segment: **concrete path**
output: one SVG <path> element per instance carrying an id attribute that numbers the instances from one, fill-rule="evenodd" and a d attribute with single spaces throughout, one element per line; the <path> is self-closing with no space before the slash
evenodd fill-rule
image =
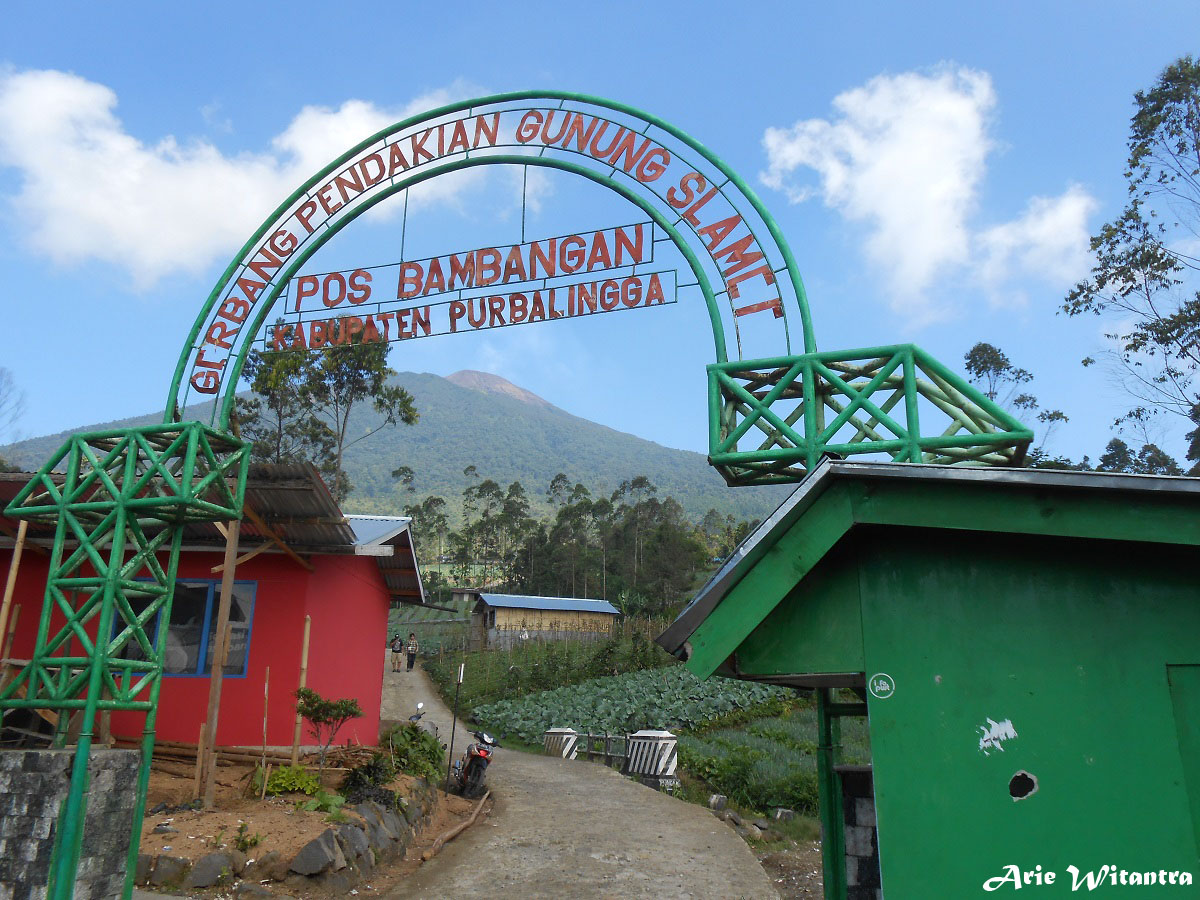
<path id="1" fill-rule="evenodd" d="M 486 821 L 465 833 L 386 896 L 390 899 L 515 897 L 587 900 L 642 898 L 764 898 L 779 896 L 752 852 L 736 834 L 707 811 L 642 786 L 599 764 L 562 760 L 500 749 L 487 773 L 496 807 Z M 451 718 L 423 671 L 385 674 L 383 717 L 407 718 L 420 700 L 426 704 L 426 720 L 437 723 L 447 744 Z M 455 738 L 455 755 L 460 755 L 470 737 L 460 725 Z"/>

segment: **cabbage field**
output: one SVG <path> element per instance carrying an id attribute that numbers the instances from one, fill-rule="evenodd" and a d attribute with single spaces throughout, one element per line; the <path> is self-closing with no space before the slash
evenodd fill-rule
<path id="1" fill-rule="evenodd" d="M 585 681 L 578 684 L 476 707 L 473 718 L 496 735 L 512 734 L 529 743 L 541 743 L 545 730 L 558 727 L 570 727 L 582 732 L 628 733 L 647 728 L 693 729 L 723 715 L 791 697 L 793 693 L 784 688 L 716 677 L 701 681 L 682 666 L 675 665 Z"/>

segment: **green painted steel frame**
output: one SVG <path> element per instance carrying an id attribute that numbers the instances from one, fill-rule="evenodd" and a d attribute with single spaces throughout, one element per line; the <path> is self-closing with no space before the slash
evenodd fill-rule
<path id="1" fill-rule="evenodd" d="M 709 365 L 709 460 L 731 485 L 796 482 L 824 458 L 876 454 L 894 461 L 1019 465 L 1034 434 L 978 390 L 914 345 L 904 344 L 845 351 L 830 351 L 766 359 L 716 363 Z M 920 399 L 950 420 L 938 434 L 921 434 Z M 755 428 L 763 437 L 757 449 L 743 450 L 737 446 Z M 904 420 L 890 414 L 903 401 Z M 854 430 L 848 439 L 836 437 L 847 425 Z M 786 401 L 795 404 L 788 413 L 781 409 Z"/>
<path id="2" fill-rule="evenodd" d="M 241 518 L 249 459 L 248 446 L 198 422 L 84 433 L 72 436 L 19 493 L 4 511 L 7 516 L 57 522 L 48 578 L 32 658 L 0 692 L 0 710 L 28 708 L 59 711 L 54 744 L 64 746 L 70 713 L 82 712 L 68 795 L 60 815 L 47 895 L 55 900 L 72 898 L 81 849 L 89 783 L 88 763 L 98 711 L 131 710 L 147 713 L 124 896 L 131 894 L 148 781 L 167 629 L 158 627 L 156 640 L 146 628 L 158 616 L 169 623 L 180 546 L 186 523 Z M 137 646 L 144 659 L 121 659 L 125 647 Z M 150 572 L 152 581 L 134 580 L 143 569 Z M 57 478 L 54 471 L 65 465 L 65 477 Z M 55 612 L 65 621 L 54 630 Z M 156 554 L 167 551 L 165 567 Z M 133 599 L 146 606 L 135 613 Z M 75 641 L 83 652 L 70 652 Z M 94 621 L 94 637 L 87 631 Z"/>
<path id="3" fill-rule="evenodd" d="M 571 102 L 611 110 L 637 119 L 661 130 L 688 147 L 719 171 L 760 218 L 782 259 L 800 313 L 803 345 L 806 352 L 816 351 L 815 337 L 807 297 L 795 258 L 777 223 L 748 184 L 719 157 L 681 129 L 635 107 L 583 93 L 559 91 L 523 91 L 498 94 L 451 104 L 406 119 L 374 134 L 355 145 L 313 176 L 277 207 L 239 251 L 218 280 L 194 324 L 180 356 L 166 404 L 166 422 L 174 418 L 188 361 L 210 312 L 223 298 L 241 263 L 305 193 L 352 158 L 393 133 L 445 116 L 490 105 L 532 100 Z M 261 328 L 284 285 L 306 259 L 331 236 L 379 200 L 429 178 L 471 166 L 493 164 L 543 165 L 576 173 L 612 189 L 650 213 L 688 260 L 703 292 L 713 327 L 717 359 L 727 359 L 722 325 L 716 305 L 716 295 L 684 236 L 647 199 L 631 191 L 612 177 L 565 160 L 524 155 L 496 154 L 461 160 L 437 167 L 412 178 L 400 180 L 380 191 L 380 195 L 355 207 L 309 247 L 297 254 L 297 258 L 276 279 L 276 284 L 260 306 L 249 332 L 253 336 Z M 223 378 L 225 396 L 219 405 L 215 424 L 227 429 L 238 379 L 250 341 L 244 341 L 231 369 Z"/>

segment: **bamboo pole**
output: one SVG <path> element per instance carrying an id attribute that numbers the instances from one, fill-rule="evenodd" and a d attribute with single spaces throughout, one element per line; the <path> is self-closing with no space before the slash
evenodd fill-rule
<path id="1" fill-rule="evenodd" d="M 428 861 L 440 851 L 444 845 L 455 838 L 463 831 L 474 823 L 482 810 L 484 805 L 490 796 L 489 790 L 481 800 L 470 818 L 447 832 L 436 839 L 431 847 L 422 854 L 422 861 Z"/>
<path id="2" fill-rule="evenodd" d="M 225 549 L 217 623 L 215 631 L 219 644 L 214 651 L 210 675 L 210 689 L 206 722 L 207 728 L 204 744 L 215 749 L 224 666 L 226 662 L 229 644 L 229 618 L 240 528 L 240 521 L 234 520 L 229 523 Z M 216 758 L 214 753 L 205 768 L 203 808 L 212 808 L 215 797 L 215 783 L 211 775 Z"/>
<path id="3" fill-rule="evenodd" d="M 14 641 L 16 629 L 22 606 L 16 603 L 13 608 L 7 635 L 4 642 L 2 658 L 5 662 L 0 667 L 0 689 L 7 685 L 11 673 L 17 672 L 16 666 L 11 666 L 7 661 L 11 659 L 12 653 L 12 646 Z"/>
<path id="4" fill-rule="evenodd" d="M 299 688 L 306 688 L 309 649 L 310 645 L 311 616 L 306 615 L 303 634 L 299 680 Z M 298 710 L 295 720 L 291 760 L 291 765 L 297 765 L 299 757 L 299 745 L 302 727 L 302 717 Z"/>
<path id="5" fill-rule="evenodd" d="M 265 771 L 266 764 L 267 746 L 268 708 L 270 667 L 267 666 L 265 670 L 264 683 L 264 702 L 263 725 L 262 736 L 263 734 L 262 751 L 262 764 Z"/>
<path id="6" fill-rule="evenodd" d="M 23 519 L 19 522 L 17 535 L 2 601 L 0 605 L 0 635 L 7 634 L 8 621 L 21 558 L 25 544 L 28 527 L 28 521 Z"/>

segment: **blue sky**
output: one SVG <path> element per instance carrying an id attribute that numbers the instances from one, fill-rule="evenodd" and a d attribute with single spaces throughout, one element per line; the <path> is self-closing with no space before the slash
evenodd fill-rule
<path id="1" fill-rule="evenodd" d="M 636 3 L 392 4 L 56 4 L 11 2 L 0 35 L 0 281 L 5 313 L 0 358 L 29 400 L 18 430 L 29 436 L 162 408 L 177 356 L 202 302 L 236 249 L 289 191 L 377 126 L 447 100 L 527 88 L 574 90 L 619 100 L 661 116 L 704 142 L 752 184 L 789 240 L 805 281 L 822 350 L 914 341 L 960 372 L 963 353 L 977 340 L 994 342 L 1037 377 L 1031 386 L 1045 407 L 1064 409 L 1072 421 L 1053 435 L 1052 451 L 1097 457 L 1127 399 L 1100 368 L 1082 369 L 1078 360 L 1104 349 L 1104 323 L 1055 315 L 1066 288 L 1087 272 L 1086 237 L 1121 208 L 1126 134 L 1133 96 L 1200 34 L 1200 6 L 1160 2 L 1151 14 L 1131 3 L 907 4 Z M 702 309 L 682 295 L 679 305 L 587 320 L 404 343 L 391 353 L 394 368 L 447 374 L 466 367 L 496 372 L 573 413 L 673 446 L 706 449 L 704 365 L 713 360 L 711 335 Z M 517 180 L 502 176 L 443 184 L 414 203 L 403 234 L 408 258 L 518 241 L 521 210 Z M 604 190 L 556 174 L 539 179 L 525 212 L 529 235 L 546 236 L 640 219 Z M 401 219 L 386 214 L 352 224 L 313 259 L 312 271 L 398 261 Z M 1170 423 L 1156 437 L 1181 456 L 1183 429 Z"/>

